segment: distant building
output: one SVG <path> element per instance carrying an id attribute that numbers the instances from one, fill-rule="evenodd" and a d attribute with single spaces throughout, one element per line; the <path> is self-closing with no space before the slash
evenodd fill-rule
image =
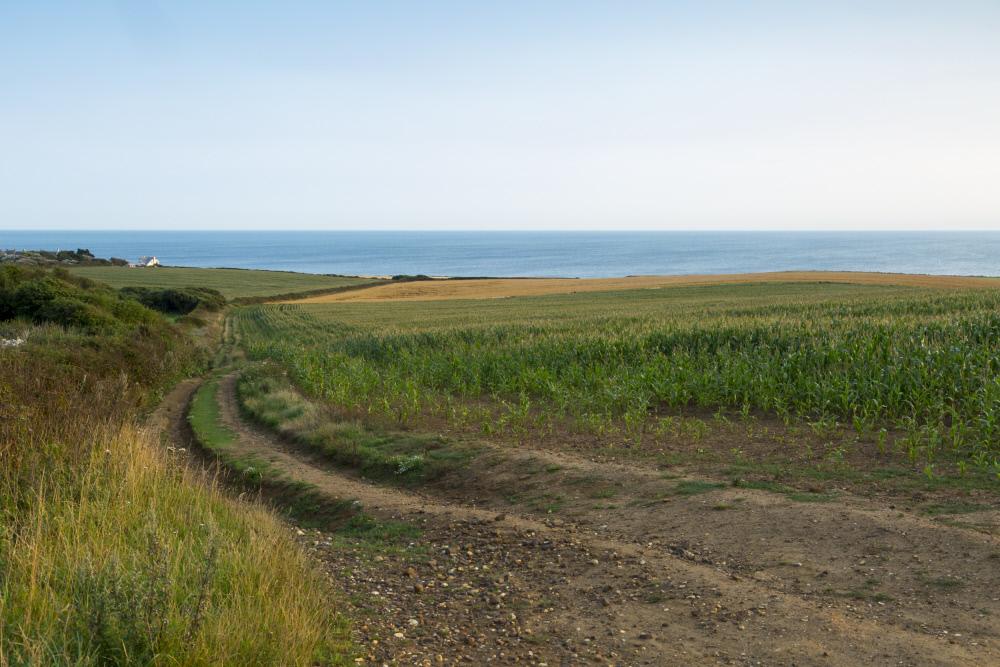
<path id="1" fill-rule="evenodd" d="M 148 267 L 156 267 L 161 265 L 159 260 L 154 256 L 144 256 L 139 258 L 138 263 L 128 265 L 133 268 Z"/>

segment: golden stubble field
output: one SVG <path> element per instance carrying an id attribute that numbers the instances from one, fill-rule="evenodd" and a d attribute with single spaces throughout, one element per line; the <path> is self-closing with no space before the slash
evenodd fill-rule
<path id="1" fill-rule="evenodd" d="M 641 289 L 738 283 L 826 282 L 872 285 L 894 285 L 925 288 L 958 289 L 985 288 L 1000 288 L 1000 279 L 987 277 L 943 276 L 880 273 L 803 271 L 799 272 L 776 272 L 749 274 L 686 275 L 682 276 L 633 276 L 617 278 L 579 279 L 555 278 L 517 278 L 433 280 L 384 284 L 366 289 L 290 300 L 295 303 L 375 302 L 381 301 L 476 299 Z"/>

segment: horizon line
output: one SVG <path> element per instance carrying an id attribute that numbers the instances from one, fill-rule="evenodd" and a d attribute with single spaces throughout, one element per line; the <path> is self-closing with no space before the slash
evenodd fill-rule
<path id="1" fill-rule="evenodd" d="M 183 232 L 190 233 L 228 232 L 243 233 L 270 232 L 364 233 L 518 233 L 526 234 L 547 233 L 748 233 L 773 232 L 796 233 L 909 233 L 932 232 L 964 233 L 969 232 L 1000 232 L 1000 225 L 996 228 L 828 228 L 793 229 L 781 228 L 718 228 L 706 229 L 686 228 L 664 229 L 632 228 L 576 228 L 570 229 L 560 228 L 510 229 L 497 228 L 479 229 L 462 228 L 458 229 L 448 228 L 415 229 L 409 228 L 388 228 L 376 229 L 354 228 L 321 229 L 313 228 L 252 228 L 244 229 L 222 228 L 111 228 L 102 227 L 86 228 L 50 228 L 36 229 L 20 228 L 0 229 L 0 234 L 7 232 L 27 233 L 44 232 Z"/>

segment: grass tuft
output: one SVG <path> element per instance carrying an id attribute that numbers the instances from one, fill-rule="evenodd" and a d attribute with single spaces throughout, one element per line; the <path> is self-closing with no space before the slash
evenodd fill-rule
<path id="1" fill-rule="evenodd" d="M 150 436 L 129 426 L 118 432 L 102 435 L 82 471 L 81 485 L 73 492 L 53 480 L 41 488 L 17 538 L 17 548 L 3 548 L 4 578 L 0 598 L 0 633 L 5 661 L 14 664 L 159 664 L 163 656 L 170 656 L 170 664 L 349 665 L 351 653 L 347 621 L 336 613 L 331 590 L 288 537 L 287 529 L 263 508 L 229 500 L 219 489 L 196 474 L 171 464 Z"/>
<path id="2" fill-rule="evenodd" d="M 309 451 L 335 463 L 359 469 L 365 476 L 401 483 L 416 483 L 435 479 L 454 469 L 466 466 L 476 453 L 472 448 L 452 444 L 442 437 L 402 432 L 383 432 L 372 429 L 357 420 L 339 421 L 333 412 L 322 408 L 296 391 L 288 378 L 273 366 L 259 366 L 245 371 L 238 380 L 237 390 L 241 408 L 247 416 Z"/>

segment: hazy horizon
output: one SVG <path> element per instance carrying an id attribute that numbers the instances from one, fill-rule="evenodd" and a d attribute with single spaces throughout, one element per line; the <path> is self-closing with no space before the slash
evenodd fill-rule
<path id="1" fill-rule="evenodd" d="M 988 2 L 855 2 L 810 6 L 794 2 L 625 3 L 506 3 L 502 6 L 432 3 L 171 3 L 118 1 L 88 3 L 50 2 L 0 7 L 0 146 L 0 230 L 647 231 L 980 231 L 1000 229 L 1000 30 L 1000 4 Z"/>
<path id="2" fill-rule="evenodd" d="M 730 232 L 665 230 L 632 232 L 562 230 L 552 231 L 357 231 L 335 230 L 275 231 L 246 230 L 152 231 L 83 230 L 0 232 L 0 248 L 43 249 L 50 250 L 88 248 L 97 256 L 132 259 L 155 254 L 164 265 L 281 270 L 321 274 L 364 275 L 415 275 L 553 277 L 613 277 L 631 275 L 730 274 L 811 270 L 952 275 L 1000 275 L 1000 231 L 958 232 L 751 231 Z"/>
<path id="3" fill-rule="evenodd" d="M 447 233 L 490 234 L 502 233 L 519 234 L 551 234 L 555 233 L 580 234 L 654 234 L 658 233 L 725 234 L 838 234 L 944 234 L 1000 234 L 1000 224 L 996 228 L 988 227 L 947 228 L 941 227 L 877 227 L 871 226 L 863 228 L 839 227 L 783 228 L 778 227 L 700 228 L 604 228 L 536 227 L 531 229 L 478 227 L 474 228 L 433 228 L 391 227 L 371 228 L 349 227 L 326 228 L 318 227 L 253 227 L 249 228 L 201 226 L 197 228 L 135 227 L 0 227 L 0 233 L 31 233 L 36 232 L 53 233 L 66 232 L 70 233 L 103 232 L 126 233 L 133 232 L 170 233 L 174 232 L 186 234 L 231 232 L 236 233 L 366 233 L 378 234 L 407 233 Z"/>

